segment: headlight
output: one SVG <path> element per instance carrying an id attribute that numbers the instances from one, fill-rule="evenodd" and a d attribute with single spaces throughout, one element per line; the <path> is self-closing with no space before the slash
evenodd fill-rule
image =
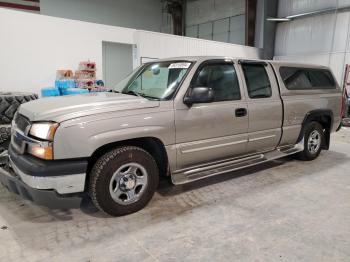
<path id="1" fill-rule="evenodd" d="M 44 122 L 42 123 L 35 123 L 31 126 L 29 134 L 37 138 L 50 141 L 53 141 L 54 136 L 57 128 L 58 128 L 59 124 L 57 123 Z"/>

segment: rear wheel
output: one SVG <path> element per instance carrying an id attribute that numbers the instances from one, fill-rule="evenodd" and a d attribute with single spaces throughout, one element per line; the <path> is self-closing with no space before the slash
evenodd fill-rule
<path id="1" fill-rule="evenodd" d="M 94 166 L 90 174 L 90 179 L 89 192 L 95 206 L 106 213 L 113 216 L 119 216 L 129 214 L 140 210 L 148 203 L 153 196 L 158 185 L 159 177 L 159 173 L 157 165 L 153 157 L 147 152 L 140 148 L 132 146 L 126 146 L 112 150 L 101 157 Z"/>
<path id="2" fill-rule="evenodd" d="M 305 126 L 304 131 L 304 150 L 298 154 L 297 155 L 298 158 L 302 160 L 308 161 L 317 158 L 320 153 L 322 149 L 322 145 L 324 144 L 325 137 L 324 139 L 324 132 L 322 126 L 317 122 L 310 122 Z"/>

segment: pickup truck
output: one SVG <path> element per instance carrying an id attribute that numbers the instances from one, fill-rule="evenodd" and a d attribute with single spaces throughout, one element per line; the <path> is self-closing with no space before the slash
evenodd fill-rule
<path id="1" fill-rule="evenodd" d="M 0 180 L 5 187 L 27 199 L 54 208 L 68 208 L 78 205 L 84 195 L 88 194 L 97 208 L 113 216 L 125 215 L 139 210 L 146 206 L 156 191 L 160 176 L 168 176 L 175 185 L 181 184 L 259 164 L 289 155 L 294 155 L 300 159 L 308 161 L 317 158 L 322 149 L 327 150 L 330 144 L 330 134 L 339 128 L 341 120 L 341 90 L 328 67 L 273 61 L 250 60 L 221 57 L 180 57 L 153 61 L 142 65 L 114 87 L 113 92 L 40 99 L 21 105 L 12 123 L 11 143 L 8 152 L 8 165 L 0 170 Z"/>

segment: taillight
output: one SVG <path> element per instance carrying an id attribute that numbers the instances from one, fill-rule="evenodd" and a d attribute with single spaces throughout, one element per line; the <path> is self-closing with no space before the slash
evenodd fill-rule
<path id="1" fill-rule="evenodd" d="M 341 103 L 341 118 L 345 118 L 346 100 L 347 102 L 348 96 L 347 91 L 345 86 L 344 86 L 341 99 L 342 100 Z"/>
<path id="2" fill-rule="evenodd" d="M 343 120 L 344 117 L 345 107 L 345 103 L 343 94 L 342 93 L 341 100 L 341 106 L 340 115 Z"/>
<path id="3" fill-rule="evenodd" d="M 350 64 L 346 64 L 345 67 L 344 79 L 343 84 L 342 96 L 341 99 L 342 99 L 341 104 L 341 117 L 342 119 L 345 118 L 346 114 L 345 112 L 347 99 L 348 99 L 347 88 L 349 84 L 348 77 L 349 79 L 350 69 Z"/>

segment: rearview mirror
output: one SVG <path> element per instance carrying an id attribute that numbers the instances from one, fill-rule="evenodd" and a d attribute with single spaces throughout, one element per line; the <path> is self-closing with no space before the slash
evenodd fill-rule
<path id="1" fill-rule="evenodd" d="M 212 88 L 206 87 L 196 87 L 192 89 L 191 90 L 189 94 L 189 95 L 184 98 L 184 103 L 189 106 L 190 106 L 195 103 L 208 103 L 213 102 L 214 98 L 214 90 L 213 92 Z"/>

